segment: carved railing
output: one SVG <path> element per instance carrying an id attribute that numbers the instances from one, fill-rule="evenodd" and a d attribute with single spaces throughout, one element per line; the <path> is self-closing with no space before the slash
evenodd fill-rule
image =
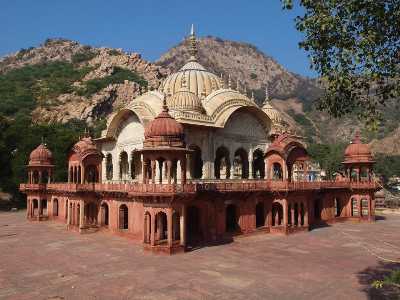
<path id="1" fill-rule="evenodd" d="M 154 184 L 132 183 L 89 183 L 85 184 L 65 183 L 35 184 L 20 184 L 20 191 L 39 191 L 80 192 L 116 192 L 134 194 L 163 194 L 186 193 L 192 193 L 209 191 L 222 192 L 236 192 L 259 191 L 299 191 L 310 190 L 333 189 L 376 189 L 379 185 L 375 182 L 326 181 L 302 182 L 298 181 L 294 182 L 282 181 L 260 180 L 199 180 L 201 181 L 190 182 L 183 184 Z"/>

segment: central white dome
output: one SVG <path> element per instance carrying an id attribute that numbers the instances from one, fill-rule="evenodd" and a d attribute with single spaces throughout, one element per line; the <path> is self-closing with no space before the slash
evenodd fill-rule
<path id="1" fill-rule="evenodd" d="M 202 99 L 206 97 L 214 91 L 223 88 L 220 78 L 216 75 L 208 71 L 200 64 L 196 61 L 189 61 L 177 72 L 170 75 L 164 80 L 160 86 L 160 92 L 162 92 L 168 96 L 172 96 L 182 89 L 181 88 L 183 85 L 183 80 L 186 80 L 186 85 L 189 91 L 194 94 L 199 98 Z"/>

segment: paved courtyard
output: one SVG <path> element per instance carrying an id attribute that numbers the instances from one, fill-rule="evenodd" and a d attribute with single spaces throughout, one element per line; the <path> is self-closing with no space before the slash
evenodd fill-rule
<path id="1" fill-rule="evenodd" d="M 104 233 L 82 235 L 65 231 L 65 225 L 53 222 L 33 223 L 27 222 L 23 211 L 15 213 L 0 213 L 0 299 L 230 299 L 361 299 L 372 298 L 381 299 L 384 291 L 390 297 L 396 297 L 394 290 L 378 291 L 370 287 L 371 279 L 381 277 L 388 269 L 400 266 L 389 261 L 400 261 L 400 216 L 388 215 L 373 224 L 357 224 L 343 223 L 289 236 L 281 236 L 262 234 L 238 238 L 230 244 L 203 248 L 181 255 L 167 256 L 144 253 L 140 244 L 127 239 Z M 376 256 L 386 258 L 386 263 Z"/>

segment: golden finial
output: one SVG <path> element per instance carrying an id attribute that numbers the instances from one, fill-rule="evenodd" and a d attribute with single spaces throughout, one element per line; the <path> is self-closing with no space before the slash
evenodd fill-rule
<path id="1" fill-rule="evenodd" d="M 190 57 L 189 61 L 197 61 L 197 52 L 198 54 L 197 46 L 197 42 L 194 29 L 194 25 L 192 23 L 191 30 L 189 38 L 190 45 L 189 46 L 189 51 Z"/>
<path id="2" fill-rule="evenodd" d="M 222 88 L 225 88 L 225 83 L 222 72 L 220 75 L 220 83 Z"/>
<path id="3" fill-rule="evenodd" d="M 251 100 L 254 101 L 255 101 L 254 95 L 254 91 L 252 89 L 251 96 Z"/>
<path id="4" fill-rule="evenodd" d="M 169 110 L 167 104 L 166 98 L 164 95 L 163 101 L 163 105 L 162 109 L 163 107 L 163 112 L 168 112 Z"/>
<path id="5" fill-rule="evenodd" d="M 231 89 L 232 85 L 231 77 L 229 73 L 228 78 L 228 88 Z"/>
<path id="6" fill-rule="evenodd" d="M 269 101 L 270 99 L 268 87 L 268 85 L 267 83 L 265 90 L 265 101 Z"/>
<path id="7" fill-rule="evenodd" d="M 237 79 L 236 88 L 237 91 L 240 92 L 240 83 L 239 79 Z"/>

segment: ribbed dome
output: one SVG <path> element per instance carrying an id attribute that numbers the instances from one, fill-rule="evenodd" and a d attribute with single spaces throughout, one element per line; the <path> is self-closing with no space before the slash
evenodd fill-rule
<path id="1" fill-rule="evenodd" d="M 90 151 L 95 151 L 97 152 L 98 150 L 94 142 L 91 138 L 92 137 L 84 137 L 74 145 L 74 149 L 77 150 L 82 153 Z"/>
<path id="2" fill-rule="evenodd" d="M 160 86 L 160 91 L 167 95 L 173 95 L 179 92 L 185 81 L 187 84 L 188 90 L 196 96 L 201 99 L 206 97 L 214 91 L 223 88 L 219 77 L 211 72 L 206 71 L 202 65 L 195 61 L 190 61 L 182 67 L 179 71 L 168 76 L 163 82 Z"/>
<path id="3" fill-rule="evenodd" d="M 164 105 L 163 111 L 148 124 L 145 129 L 144 134 L 145 139 L 158 138 L 174 138 L 183 139 L 183 126 L 176 121 L 168 112 L 168 108 Z"/>
<path id="4" fill-rule="evenodd" d="M 53 157 L 52 152 L 48 149 L 46 145 L 42 143 L 35 149 L 31 152 L 29 159 L 29 165 L 32 166 L 48 166 L 53 164 Z"/>
<path id="5" fill-rule="evenodd" d="M 204 110 L 200 99 L 195 94 L 191 92 L 186 88 L 182 88 L 181 90 L 176 93 L 171 97 L 167 99 L 167 103 L 169 107 L 169 108 L 177 110 L 188 111 L 197 112 L 202 113 Z"/>
<path id="6" fill-rule="evenodd" d="M 345 159 L 344 163 L 372 162 L 374 161 L 372 155 L 371 151 L 368 144 L 363 144 L 361 141 L 359 132 L 356 132 L 351 144 L 345 149 L 345 154 L 344 152 Z"/>
<path id="7" fill-rule="evenodd" d="M 282 120 L 282 118 L 278 110 L 273 107 L 270 103 L 270 101 L 267 101 L 263 104 L 262 109 L 268 116 L 271 119 L 272 123 L 280 123 Z"/>

